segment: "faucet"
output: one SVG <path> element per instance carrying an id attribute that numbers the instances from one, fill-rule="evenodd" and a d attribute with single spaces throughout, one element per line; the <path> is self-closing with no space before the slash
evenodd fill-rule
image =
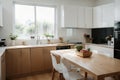
<path id="1" fill-rule="evenodd" d="M 36 44 L 41 44 L 40 37 L 41 36 L 37 36 Z"/>

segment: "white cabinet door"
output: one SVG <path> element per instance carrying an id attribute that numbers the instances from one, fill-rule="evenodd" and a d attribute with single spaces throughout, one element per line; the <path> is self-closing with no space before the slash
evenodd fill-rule
<path id="1" fill-rule="evenodd" d="M 61 14 L 62 14 L 61 19 L 61 25 L 62 23 L 61 27 L 65 27 L 78 28 L 92 28 L 92 23 L 93 23 L 92 19 L 93 11 L 92 7 L 86 7 L 74 6 L 70 6 L 66 5 L 68 6 L 62 6 L 61 11 L 62 9 Z"/>
<path id="2" fill-rule="evenodd" d="M 85 28 L 85 8 L 83 7 L 79 7 L 78 10 L 78 27 L 81 28 Z"/>
<path id="3" fill-rule="evenodd" d="M 62 15 L 63 20 L 62 18 L 63 22 L 62 20 L 63 24 L 62 22 L 62 27 L 73 27 L 71 28 L 76 27 L 77 27 L 77 19 L 78 15 L 77 17 L 78 13 L 78 7 L 74 6 L 63 6 L 62 10 L 63 8 L 62 12 L 63 10 Z"/>
<path id="4" fill-rule="evenodd" d="M 85 7 L 85 27 L 88 28 L 92 28 L 93 26 L 93 8 L 91 7 Z"/>
<path id="5" fill-rule="evenodd" d="M 2 16 L 3 18 L 2 11 L 2 5 L 0 3 L 0 27 L 3 27 L 3 21 L 2 18 L 3 20 Z"/>
<path id="6" fill-rule="evenodd" d="M 120 0 L 115 0 L 115 19 L 116 21 L 120 21 Z"/>
<path id="7" fill-rule="evenodd" d="M 103 5 L 102 8 L 102 18 L 103 16 L 102 21 L 102 27 L 113 27 L 114 25 L 115 15 L 114 11 L 115 13 L 114 9 L 115 11 L 114 6 L 114 4 L 106 4 L 108 5 Z"/>
<path id="8" fill-rule="evenodd" d="M 94 15 L 93 20 L 94 18 L 93 22 L 94 20 L 94 28 L 100 28 L 109 27 L 113 27 L 114 26 L 115 14 L 115 8 L 113 3 L 111 4 L 107 4 L 95 7 L 94 8 L 93 17 Z"/>
<path id="9" fill-rule="evenodd" d="M 102 7 L 100 6 L 96 6 L 98 7 L 94 7 L 93 15 L 95 16 L 93 16 L 94 22 L 93 24 L 95 29 L 96 28 L 102 27 Z"/>

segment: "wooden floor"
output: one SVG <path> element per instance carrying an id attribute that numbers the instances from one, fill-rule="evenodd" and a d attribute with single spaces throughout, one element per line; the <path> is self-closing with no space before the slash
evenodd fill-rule
<path id="1" fill-rule="evenodd" d="M 11 79 L 14 80 L 51 80 L 52 74 L 50 73 L 43 73 L 45 74 L 40 74 L 32 76 L 25 77 L 21 78 Z M 55 76 L 55 79 L 53 80 L 59 80 L 58 77 L 57 73 Z"/>

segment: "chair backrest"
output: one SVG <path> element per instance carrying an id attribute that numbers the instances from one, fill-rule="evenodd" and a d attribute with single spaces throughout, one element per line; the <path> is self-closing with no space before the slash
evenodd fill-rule
<path id="1" fill-rule="evenodd" d="M 60 63 L 60 56 L 58 55 L 56 55 L 52 53 L 51 52 L 52 64 L 55 70 L 59 72 L 60 70 L 60 66 L 61 68 Z"/>
<path id="2" fill-rule="evenodd" d="M 63 71 L 63 75 L 65 79 L 66 80 L 71 80 L 69 74 L 69 68 L 66 67 L 68 67 L 67 64 L 66 60 L 64 60 L 63 57 L 61 61 L 63 61 L 61 63 Z"/>

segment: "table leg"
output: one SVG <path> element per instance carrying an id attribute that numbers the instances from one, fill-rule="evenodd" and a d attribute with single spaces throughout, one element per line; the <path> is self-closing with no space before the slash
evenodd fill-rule
<path id="1" fill-rule="evenodd" d="M 87 78 L 87 72 L 85 72 L 85 78 Z"/>
<path id="2" fill-rule="evenodd" d="M 84 80 L 87 80 L 87 72 L 85 72 L 84 77 L 85 75 Z"/>
<path id="3" fill-rule="evenodd" d="M 95 80 L 105 80 L 104 77 L 95 77 Z"/>

